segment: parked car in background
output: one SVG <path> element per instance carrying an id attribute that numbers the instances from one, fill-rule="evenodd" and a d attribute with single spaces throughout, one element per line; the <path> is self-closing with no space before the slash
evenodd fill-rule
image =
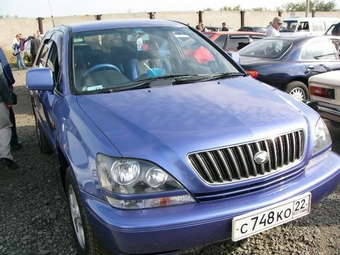
<path id="1" fill-rule="evenodd" d="M 309 82 L 310 100 L 313 102 L 317 102 L 318 106 L 318 111 L 322 117 L 330 120 L 333 125 L 339 127 L 340 125 L 340 71 L 332 71 L 334 72 L 329 72 L 321 74 L 315 75 L 309 78 Z"/>
<path id="2" fill-rule="evenodd" d="M 340 18 L 326 17 L 298 17 L 296 18 L 292 18 L 284 19 L 280 31 L 281 35 L 289 35 L 287 34 L 293 35 L 291 34 L 298 35 L 323 35 L 332 24 L 340 22 Z"/>
<path id="3" fill-rule="evenodd" d="M 279 37 L 269 37 L 253 43 L 238 52 L 240 56 L 241 65 L 252 77 L 282 90 L 288 93 L 299 100 L 305 100 L 309 98 L 308 85 L 308 78 L 316 74 L 334 70 L 340 70 L 340 60 L 338 52 L 335 45 L 340 45 L 340 37 L 312 36 L 281 36 Z"/>
<path id="4" fill-rule="evenodd" d="M 332 142 L 326 125 L 320 115 L 305 104 L 282 92 L 252 78 L 220 48 L 201 33 L 179 22 L 139 19 L 135 20 L 105 20 L 57 26 L 46 33 L 32 70 L 27 71 L 26 84 L 30 92 L 40 150 L 45 153 L 54 152 L 59 164 L 59 171 L 64 185 L 70 211 L 70 216 L 79 254 L 146 254 L 173 254 L 195 247 L 200 247 L 229 239 L 236 241 L 307 215 L 316 203 L 326 198 L 340 183 L 340 156 L 331 151 Z M 203 55 L 194 54 L 197 48 L 205 49 Z M 189 39 L 181 40 L 185 34 Z"/>
<path id="5" fill-rule="evenodd" d="M 237 30 L 240 31 L 246 31 L 257 32 L 264 33 L 265 34 L 267 30 L 267 27 L 259 26 L 255 27 L 247 26 L 243 26 Z"/>
<path id="6" fill-rule="evenodd" d="M 222 27 L 218 26 L 206 26 L 204 27 L 208 30 L 206 31 L 219 31 L 223 28 Z"/>
<path id="7" fill-rule="evenodd" d="M 223 49 L 228 52 L 231 51 L 237 51 L 242 48 L 253 42 L 261 39 L 265 37 L 265 34 L 257 32 L 239 31 L 219 31 L 215 32 L 204 32 L 203 34 L 210 38 L 210 39 Z"/>

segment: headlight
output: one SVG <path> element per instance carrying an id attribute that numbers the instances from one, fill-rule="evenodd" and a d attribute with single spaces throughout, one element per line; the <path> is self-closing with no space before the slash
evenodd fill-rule
<path id="1" fill-rule="evenodd" d="M 127 185 L 132 183 L 135 182 L 138 177 L 140 173 L 140 166 L 138 162 L 137 161 L 125 160 L 118 160 L 120 161 L 115 161 L 111 167 L 111 173 L 113 181 L 114 181 L 119 184 L 123 185 Z"/>
<path id="2" fill-rule="evenodd" d="M 156 165 L 147 161 L 135 159 L 124 159 L 111 157 L 101 154 L 97 154 L 97 166 L 100 182 L 103 189 L 107 191 L 105 194 L 110 204 L 115 207 L 123 209 L 135 209 L 168 206 L 181 204 L 196 203 L 195 199 L 184 189 L 182 185 L 163 169 Z"/>
<path id="3" fill-rule="evenodd" d="M 325 123 L 322 118 L 320 118 L 317 123 L 315 127 L 314 134 L 314 141 L 313 154 L 315 154 L 323 150 L 331 145 L 332 141 L 331 142 L 331 137 L 328 129 Z"/>

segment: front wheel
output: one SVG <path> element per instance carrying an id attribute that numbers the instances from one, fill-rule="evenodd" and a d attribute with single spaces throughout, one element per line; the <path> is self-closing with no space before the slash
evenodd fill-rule
<path id="1" fill-rule="evenodd" d="M 309 97 L 308 89 L 306 85 L 302 82 L 298 81 L 294 81 L 290 83 L 289 83 L 286 88 L 286 92 L 295 98 L 301 101 L 307 100 Z"/>
<path id="2" fill-rule="evenodd" d="M 65 182 L 66 192 L 69 210 L 71 223 L 77 246 L 78 254 L 85 255 L 112 255 L 100 242 L 95 235 L 88 221 L 80 195 L 79 189 L 76 181 L 72 173 L 70 167 L 66 171 Z"/>

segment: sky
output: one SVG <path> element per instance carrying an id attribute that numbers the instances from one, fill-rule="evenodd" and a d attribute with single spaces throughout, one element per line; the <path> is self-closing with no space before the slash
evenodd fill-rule
<path id="1" fill-rule="evenodd" d="M 277 1 L 269 0 L 244 0 L 240 1 L 212 0 L 141 0 L 70 0 L 0 0 L 0 16 L 6 16 L 23 18 L 28 17 L 30 18 L 58 16 L 88 15 L 101 14 L 146 12 L 177 11 L 198 11 L 210 8 L 217 11 L 226 6 L 229 7 L 234 7 L 240 5 L 241 9 L 249 9 L 259 7 L 263 7 L 274 11 L 279 7 L 287 3 L 300 3 L 305 0 L 281 0 Z M 333 0 L 337 4 L 337 8 L 340 8 L 340 0 Z M 326 2 L 329 0 L 323 0 Z"/>

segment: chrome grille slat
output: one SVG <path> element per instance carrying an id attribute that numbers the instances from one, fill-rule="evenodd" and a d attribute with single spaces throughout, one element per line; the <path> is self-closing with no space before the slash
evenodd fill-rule
<path id="1" fill-rule="evenodd" d="M 296 137 L 295 133 L 292 133 L 292 155 L 294 160 L 294 157 L 296 157 Z"/>
<path id="2" fill-rule="evenodd" d="M 264 143 L 264 150 L 268 152 L 270 152 L 271 151 L 269 147 L 270 146 L 269 144 L 270 140 L 265 140 Z M 268 171 L 270 171 L 271 165 L 271 154 L 269 153 L 269 159 L 267 165 Z"/>
<path id="3" fill-rule="evenodd" d="M 240 178 L 241 180 L 241 173 L 240 173 L 236 157 L 235 156 L 232 148 L 227 148 L 226 150 L 228 157 L 229 160 L 230 158 L 231 167 L 233 178 L 233 179 L 235 178 L 239 180 Z"/>
<path id="4" fill-rule="evenodd" d="M 285 137 L 284 135 L 285 141 L 286 152 L 285 154 L 287 158 L 286 160 L 286 164 L 288 164 L 289 163 L 291 158 L 291 154 L 289 153 L 291 153 L 290 140 L 288 135 L 286 135 Z"/>
<path id="5" fill-rule="evenodd" d="M 278 147 L 280 159 L 279 163 L 279 167 L 282 167 L 284 164 L 284 157 L 283 144 L 282 137 L 278 137 Z"/>
<path id="6" fill-rule="evenodd" d="M 222 174 L 220 169 L 221 169 L 218 164 L 219 162 L 214 155 L 215 152 L 213 150 L 212 152 L 208 152 L 207 154 L 209 157 L 209 159 L 212 170 L 211 172 L 215 173 L 216 179 L 217 177 L 219 182 L 220 182 L 224 181 L 223 180 Z"/>
<path id="7" fill-rule="evenodd" d="M 214 181 L 214 180 L 207 167 L 206 163 L 204 161 L 203 155 L 198 154 L 197 153 L 196 158 L 198 162 L 197 162 L 202 170 L 201 174 L 202 172 L 206 178 L 211 182 Z"/>
<path id="8" fill-rule="evenodd" d="M 242 147 L 236 147 L 238 158 L 239 158 L 240 166 L 242 172 L 242 176 L 249 177 L 249 171 L 246 158 L 242 150 Z M 243 168 L 243 172 L 242 170 Z"/>
<path id="9" fill-rule="evenodd" d="M 275 170 L 278 168 L 278 156 L 275 144 L 275 142 L 272 138 L 270 141 L 269 139 L 270 145 L 271 143 L 270 149 L 271 147 L 270 152 L 272 153 L 269 153 L 270 156 L 272 160 L 271 161 L 271 167 L 274 171 Z"/>
<path id="10" fill-rule="evenodd" d="M 292 133 L 280 135 L 276 137 L 234 146 L 214 150 L 195 153 L 189 155 L 188 160 L 200 176 L 208 183 L 217 184 L 226 183 L 255 178 L 285 169 L 288 165 L 297 164 L 301 159 L 304 153 L 305 142 L 303 130 L 299 130 Z M 255 163 L 254 157 L 260 151 L 264 151 L 268 153 L 268 162 L 261 164 Z"/>
<path id="11" fill-rule="evenodd" d="M 298 146 L 299 150 L 298 148 L 299 154 L 298 156 L 299 158 L 302 157 L 303 153 L 303 150 L 304 146 L 303 148 L 304 136 L 303 138 L 302 134 L 299 133 L 297 134 L 298 138 Z"/>
<path id="12" fill-rule="evenodd" d="M 226 178 L 227 181 L 232 181 L 233 179 L 233 172 L 231 166 L 225 153 L 223 150 L 218 150 L 218 151 L 221 156 L 221 158 L 225 161 L 223 162 L 225 167 L 224 171 Z"/>
<path id="13" fill-rule="evenodd" d="M 251 172 L 250 170 L 250 175 L 255 176 L 256 176 L 257 172 L 256 164 L 255 164 L 254 160 L 250 160 L 248 159 L 253 159 L 254 157 L 253 151 L 251 147 L 251 145 L 247 144 L 245 146 L 247 153 L 247 158 L 249 162 L 248 162 L 250 166 Z"/>

